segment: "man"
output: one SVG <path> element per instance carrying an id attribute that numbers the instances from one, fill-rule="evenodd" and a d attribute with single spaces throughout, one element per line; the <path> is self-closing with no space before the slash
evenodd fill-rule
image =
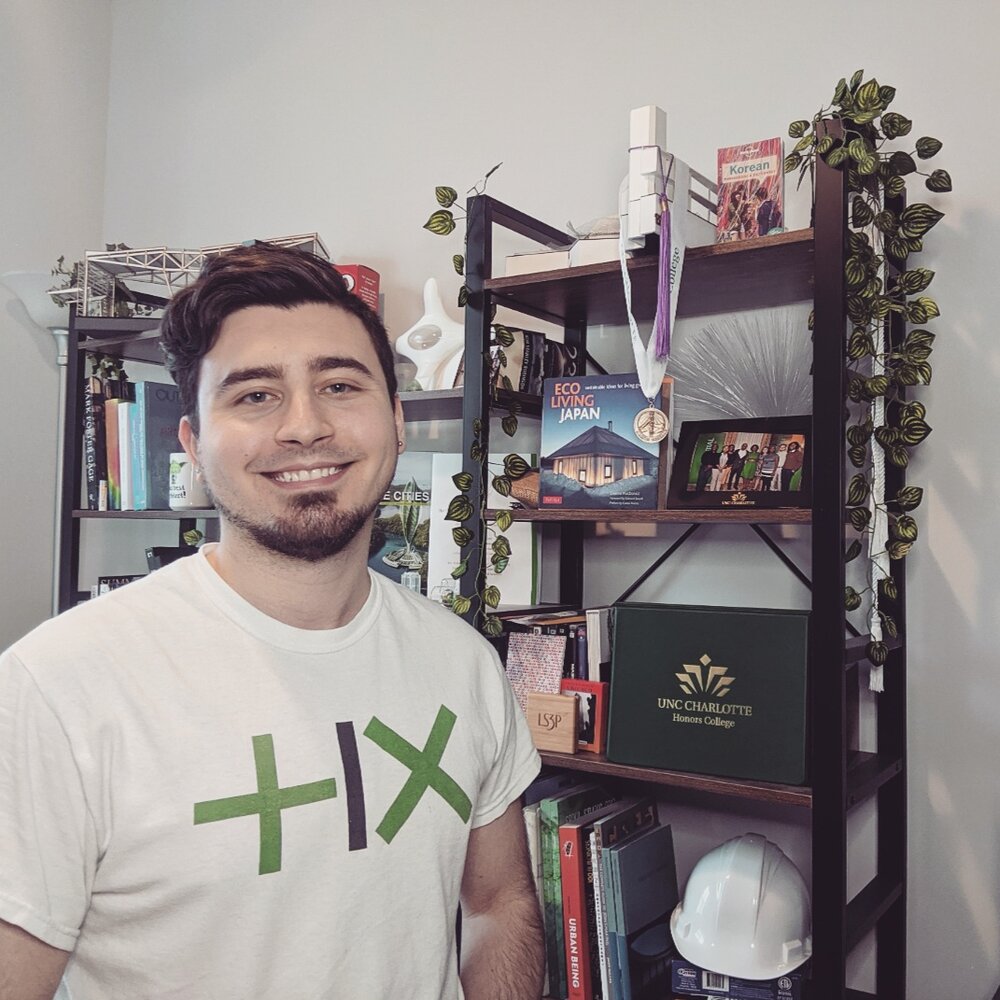
<path id="1" fill-rule="evenodd" d="M 196 282 L 176 295 L 162 323 L 163 343 L 185 407 L 179 436 L 220 513 L 220 542 L 43 625 L 0 659 L 0 1000 L 49 1000 L 62 977 L 71 1000 L 336 998 L 538 998 L 543 944 L 518 799 L 540 764 L 493 649 L 453 614 L 368 571 L 366 561 L 373 516 L 405 443 L 390 346 L 378 317 L 349 293 L 329 264 L 291 250 L 259 245 L 214 257 Z M 455 930 L 459 900 L 463 911 L 460 988 Z"/>
<path id="2" fill-rule="evenodd" d="M 720 458 L 717 441 L 713 439 L 702 453 L 700 460 L 698 477 L 696 485 L 696 492 L 701 492 L 712 489 L 711 482 L 717 477 Z"/>
<path id="3" fill-rule="evenodd" d="M 771 217 L 774 205 L 765 186 L 761 185 L 756 190 L 753 197 L 756 225 L 756 236 L 763 236 L 781 223 Z"/>

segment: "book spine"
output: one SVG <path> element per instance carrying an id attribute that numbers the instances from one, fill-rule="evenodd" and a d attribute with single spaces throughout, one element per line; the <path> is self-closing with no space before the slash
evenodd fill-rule
<path id="1" fill-rule="evenodd" d="M 605 911 L 606 943 L 608 962 L 610 995 L 616 1000 L 623 1000 L 621 989 L 621 978 L 617 946 L 617 905 L 612 867 L 612 852 L 602 847 L 601 858 L 601 876 L 603 880 Z"/>
<path id="2" fill-rule="evenodd" d="M 560 936 L 557 932 L 562 930 L 560 906 L 556 904 L 561 901 L 561 888 L 559 882 L 558 845 L 558 830 L 554 818 L 546 807 L 547 803 L 543 800 L 540 810 L 540 824 L 543 873 L 543 916 L 546 944 L 546 962 L 549 996 L 555 1000 L 564 1000 L 565 996 L 560 987 L 560 970 L 563 966 Z"/>
<path id="3" fill-rule="evenodd" d="M 611 1000 L 608 960 L 606 948 L 606 927 L 604 909 L 603 886 L 600 869 L 600 860 L 599 835 L 591 831 L 589 839 L 589 864 L 592 877 L 595 924 L 594 934 L 592 940 L 592 964 L 595 958 L 597 967 L 593 980 L 595 988 L 595 998 L 599 996 L 602 1000 Z M 599 982 L 600 992 L 595 987 Z M 595 941 L 597 948 L 593 947 Z"/>
<path id="4" fill-rule="evenodd" d="M 589 953 L 586 926 L 584 855 L 582 831 L 579 826 L 560 827 L 560 859 L 562 890 L 564 946 L 567 980 L 567 993 L 569 1000 L 592 1000 Z"/>
<path id="5" fill-rule="evenodd" d="M 611 914 L 611 945 L 614 957 L 613 972 L 616 995 L 621 1000 L 632 1000 L 627 951 L 627 942 L 623 920 L 622 884 L 617 851 L 608 852 L 609 897 Z"/>
<path id="6" fill-rule="evenodd" d="M 114 398 L 105 400 L 105 421 L 108 468 L 108 510 L 121 510 L 119 443 L 118 399 Z"/>
<path id="7" fill-rule="evenodd" d="M 135 403 L 124 399 L 119 402 L 118 411 L 119 424 L 118 435 L 119 471 L 120 510 L 134 510 L 132 477 L 131 468 L 131 425 L 132 413 Z"/>
<path id="8" fill-rule="evenodd" d="M 136 400 L 132 410 L 130 442 L 131 473 L 134 510 L 141 511 L 149 509 L 148 446 L 148 412 L 146 388 L 145 383 L 136 383 Z"/>

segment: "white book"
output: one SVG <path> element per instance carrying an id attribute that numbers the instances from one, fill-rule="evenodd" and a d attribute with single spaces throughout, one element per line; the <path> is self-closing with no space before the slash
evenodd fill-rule
<path id="1" fill-rule="evenodd" d="M 592 609 L 586 609 L 587 641 L 588 662 L 587 667 L 587 679 L 596 682 L 601 680 L 601 665 L 610 663 L 611 655 L 609 629 L 608 630 L 610 609 L 606 606 Z"/>
<path id="2" fill-rule="evenodd" d="M 134 402 L 122 400 L 117 407 L 119 454 L 120 510 L 135 510 L 131 455 L 132 415 L 135 406 Z"/>
<path id="3" fill-rule="evenodd" d="M 512 276 L 561 269 L 570 266 L 570 248 L 562 248 L 550 250 L 508 255 L 505 260 L 505 276 Z"/>

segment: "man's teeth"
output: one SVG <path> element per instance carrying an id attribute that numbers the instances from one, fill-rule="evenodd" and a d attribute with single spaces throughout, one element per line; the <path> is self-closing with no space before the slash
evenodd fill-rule
<path id="1" fill-rule="evenodd" d="M 289 483 L 306 481 L 319 479 L 331 476 L 338 472 L 341 467 L 333 466 L 308 470 L 286 471 L 273 474 L 273 477 L 276 481 Z"/>

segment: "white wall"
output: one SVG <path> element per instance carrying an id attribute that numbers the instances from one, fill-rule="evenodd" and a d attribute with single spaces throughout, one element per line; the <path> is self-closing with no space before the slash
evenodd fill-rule
<path id="1" fill-rule="evenodd" d="M 5 0 L 0 6 L 0 271 L 50 269 L 61 254 L 74 261 L 101 240 L 111 21 L 111 0 Z M 0 285 L 0 348 L 5 374 L 0 406 L 5 434 L 4 474 L 0 476 L 0 649 L 51 614 L 51 592 L 57 408 L 57 378 L 53 337 L 30 322 L 20 302 Z"/>
<path id="2" fill-rule="evenodd" d="M 824 18 L 817 7 L 765 0 L 750 6 L 718 2 L 612 3 L 607 0 L 369 5 L 315 0 L 114 0 L 103 240 L 187 246 L 318 229 L 339 260 L 360 259 L 382 272 L 389 329 L 398 335 L 420 315 L 421 282 L 431 273 L 455 289 L 449 258 L 462 247 L 422 231 L 438 183 L 464 190 L 501 159 L 490 193 L 556 225 L 610 213 L 625 164 L 627 110 L 653 102 L 669 110 L 671 147 L 696 168 L 711 174 L 717 146 L 782 133 L 790 120 L 810 116 L 828 99 L 838 78 L 862 67 L 898 88 L 897 109 L 915 119 L 915 133 L 939 136 L 958 192 L 934 201 L 949 214 L 931 235 L 923 263 L 942 272 L 932 287 L 941 304 L 934 385 L 922 393 L 935 432 L 914 459 L 911 479 L 928 487 L 918 548 L 910 558 L 910 841 L 909 994 L 912 1000 L 990 1000 L 1000 978 L 1000 881 L 996 757 L 1000 728 L 994 708 L 1000 690 L 991 639 L 1000 604 L 993 513 L 1000 477 L 988 455 L 1000 357 L 988 324 L 999 311 L 992 249 L 1000 240 L 991 191 L 999 143 L 988 119 L 998 80 L 991 43 L 1000 24 L 993 2 L 967 2 L 944 10 L 928 0 L 842 1 Z M 23 224 L 44 215 L 47 239 L 31 250 L 41 263 L 93 236 L 68 207 L 91 211 L 101 199 L 73 194 L 61 212 L 49 200 L 62 181 L 80 183 L 80 156 L 67 157 L 66 135 L 37 129 L 32 138 L 50 138 L 52 153 L 18 173 L 14 190 L 31 192 Z M 99 18 L 86 26 L 92 62 L 72 52 L 57 102 L 82 102 L 79 78 L 100 73 Z M 733 577 L 722 592 L 684 556 L 716 599 L 745 602 L 756 577 Z M 18 410 L 47 420 L 50 395 L 25 392 Z M 3 520 L 4 556 L 25 525 Z M 647 600 L 674 593 L 669 579 L 642 591 Z M 628 567 L 609 559 L 608 580 L 626 579 Z M 651 545 L 638 543 L 630 565 L 649 562 Z M 725 529 L 715 548 L 746 544 Z M 763 561 L 771 590 L 784 585 Z M 704 840 L 722 830 L 705 819 Z"/>

